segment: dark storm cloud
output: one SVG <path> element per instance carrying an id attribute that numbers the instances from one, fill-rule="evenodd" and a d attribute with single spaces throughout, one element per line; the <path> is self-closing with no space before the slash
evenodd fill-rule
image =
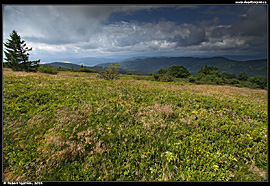
<path id="1" fill-rule="evenodd" d="M 210 31 L 209 36 L 212 41 L 216 41 L 216 45 L 218 42 L 222 48 L 234 48 L 238 50 L 253 52 L 254 51 L 258 51 L 265 52 L 267 44 L 267 20 L 266 11 L 265 7 L 261 6 L 250 6 L 240 15 L 238 21 L 231 25 L 222 26 L 218 26 Z"/>
<path id="2" fill-rule="evenodd" d="M 29 40 L 34 42 L 38 42 L 50 44 L 64 44 L 77 42 L 84 41 L 88 39 L 93 35 L 100 31 L 102 21 L 105 21 L 112 12 L 125 11 L 130 13 L 139 9 L 146 9 L 150 7 L 144 7 L 130 6 L 126 7 L 112 6 L 9 6 L 5 8 L 4 13 L 5 14 L 4 19 L 6 23 L 4 26 L 9 30 L 16 29 Z"/>
<path id="3" fill-rule="evenodd" d="M 6 27 L 9 27 L 11 29 L 15 28 L 23 36 L 28 40 L 32 42 L 37 42 L 51 44 L 64 44 L 71 43 L 77 40 L 83 40 L 85 34 L 80 34 L 80 30 L 86 30 L 87 26 L 91 20 L 87 20 L 83 13 L 79 11 L 77 7 L 72 8 L 70 7 L 65 7 L 39 6 L 17 6 L 13 7 L 9 7 L 5 9 L 6 21 L 7 22 Z M 96 24 L 93 18 L 93 26 L 97 25 Z"/>
<path id="4" fill-rule="evenodd" d="M 242 14 L 240 19 L 234 24 L 232 26 L 229 31 L 232 36 L 265 36 L 267 32 L 267 20 L 266 11 L 265 7 L 259 6 L 252 6 L 243 14 Z"/>
<path id="5" fill-rule="evenodd" d="M 185 46 L 198 45 L 203 42 L 207 40 L 204 28 L 200 26 L 196 26 L 191 24 L 187 24 L 177 25 L 175 23 L 168 21 L 161 21 L 157 23 L 122 22 L 115 23 L 103 27 L 103 32 L 98 36 L 104 39 L 101 41 L 107 41 L 106 45 L 111 45 L 115 47 L 131 47 L 138 45 L 144 45 L 140 47 L 149 47 L 154 50 L 158 50 L 170 45 L 170 49 L 174 49 L 180 46 Z"/>
<path id="6" fill-rule="evenodd" d="M 265 36 L 267 33 L 267 22 L 266 11 L 265 7 L 259 6 L 252 6 L 246 10 L 247 11 L 238 17 L 240 17 L 237 22 L 228 27 L 224 26 L 225 27 L 217 27 L 217 28 L 213 30 L 212 35 L 214 37 L 221 37 L 227 35 L 228 35 L 232 37 L 239 36 Z"/>
<path id="7" fill-rule="evenodd" d="M 199 45 L 199 44 L 208 40 L 206 37 L 204 28 L 195 26 L 191 24 L 184 24 L 182 27 L 182 28 L 184 31 L 185 29 L 187 34 L 180 34 L 176 35 L 171 39 L 169 39 L 170 42 L 174 42 L 178 43 L 175 45 L 180 46 L 184 46 Z"/>
<path id="8" fill-rule="evenodd" d="M 267 27 L 266 8 L 263 6 L 252 6 L 236 7 L 240 11 L 232 10 L 231 6 L 209 6 L 208 11 L 210 16 L 206 19 L 192 23 L 178 23 L 176 18 L 172 21 L 163 19 L 160 13 L 159 21 L 147 22 L 131 20 L 127 21 L 107 22 L 110 15 L 120 13 L 119 15 L 131 15 L 138 11 L 147 11 L 151 17 L 151 10 L 160 8 L 160 11 L 180 11 L 184 8 L 188 8 L 193 11 L 197 11 L 197 15 L 200 10 L 199 6 L 180 6 L 163 9 L 157 6 L 75 6 L 4 6 L 3 19 L 4 42 L 11 30 L 16 29 L 23 39 L 30 43 L 37 55 L 46 51 L 51 54 L 59 52 L 62 54 L 79 55 L 83 53 L 88 54 L 95 54 L 133 52 L 147 52 L 164 51 L 166 52 L 186 54 L 201 53 L 218 53 L 250 52 L 255 51 L 259 52 L 266 49 L 267 33 Z M 222 24 L 225 19 L 226 14 L 233 16 L 232 24 Z M 208 12 L 204 10 L 204 15 Z M 213 14 L 219 11 L 219 14 Z"/>

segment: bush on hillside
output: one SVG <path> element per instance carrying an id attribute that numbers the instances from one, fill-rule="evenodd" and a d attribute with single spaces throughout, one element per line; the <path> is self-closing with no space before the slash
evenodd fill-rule
<path id="1" fill-rule="evenodd" d="M 238 75 L 237 78 L 238 80 L 242 81 L 246 81 L 247 80 L 249 76 L 245 73 L 242 73 Z"/>
<path id="2" fill-rule="evenodd" d="M 184 66 L 172 66 L 166 70 L 162 69 L 160 69 L 158 73 L 154 74 L 153 75 L 154 79 L 158 81 L 160 81 L 169 82 L 174 80 L 174 78 L 187 78 L 192 75 L 190 73 Z"/>
<path id="3" fill-rule="evenodd" d="M 94 73 L 98 72 L 97 71 L 86 67 L 82 67 L 79 69 L 79 72 Z"/>
<path id="4" fill-rule="evenodd" d="M 195 83 L 196 79 L 196 77 L 192 76 L 189 77 L 189 82 L 194 83 Z"/>
<path id="5" fill-rule="evenodd" d="M 166 82 L 172 82 L 174 79 L 173 78 L 170 74 L 166 73 L 159 76 L 159 81 Z"/>
<path id="6" fill-rule="evenodd" d="M 38 69 L 39 72 L 44 73 L 53 74 L 54 75 L 58 73 L 58 69 L 53 67 L 47 66 L 40 66 Z"/>
<path id="7" fill-rule="evenodd" d="M 184 66 L 173 66 L 169 68 L 168 68 L 167 72 L 173 77 L 178 78 L 186 78 L 192 75 L 190 73 Z"/>
<path id="8" fill-rule="evenodd" d="M 102 71 L 99 72 L 99 78 L 106 79 L 106 80 L 110 80 L 117 79 L 119 76 L 118 67 L 121 66 L 117 63 L 113 63 L 109 65 L 109 67 Z M 104 67 L 102 68 L 104 69 Z"/>
<path id="9" fill-rule="evenodd" d="M 266 78 L 259 76 L 249 77 L 246 73 L 242 73 L 237 76 L 233 74 L 227 73 L 226 72 L 222 73 L 219 72 L 218 68 L 205 65 L 205 66 L 200 69 L 198 73 L 196 78 L 195 83 L 200 84 L 214 84 L 221 85 L 226 84 L 238 86 L 243 87 L 256 88 L 267 89 L 267 78 Z M 193 78 L 192 81 L 194 81 Z"/>
<path id="10" fill-rule="evenodd" d="M 256 84 L 259 88 L 263 89 L 267 89 L 267 78 L 264 78 L 260 76 L 255 75 L 257 76 L 250 77 L 246 80 L 254 84 Z"/>

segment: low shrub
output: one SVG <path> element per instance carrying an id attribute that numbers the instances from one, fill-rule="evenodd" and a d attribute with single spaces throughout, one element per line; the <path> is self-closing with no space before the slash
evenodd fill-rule
<path id="1" fill-rule="evenodd" d="M 117 68 L 120 66 L 118 63 L 114 64 L 116 63 L 111 63 L 113 64 L 110 64 L 108 68 L 105 69 L 104 67 L 102 68 L 106 70 L 104 70 L 99 72 L 99 78 L 109 80 L 117 79 L 119 77 L 119 73 Z"/>
<path id="2" fill-rule="evenodd" d="M 53 74 L 54 75 L 58 73 L 58 69 L 53 67 L 47 66 L 40 66 L 38 70 L 39 72 L 44 73 Z"/>
<path id="3" fill-rule="evenodd" d="M 159 81 L 166 82 L 172 82 L 174 80 L 172 76 L 167 73 L 161 75 L 160 74 Z"/>
<path id="4" fill-rule="evenodd" d="M 189 77 L 189 82 L 194 83 L 195 83 L 196 79 L 194 76 L 190 76 L 192 77 Z"/>
<path id="5" fill-rule="evenodd" d="M 79 70 L 79 72 L 84 72 L 91 73 L 95 73 L 98 71 L 91 69 L 90 69 L 86 67 L 81 67 Z"/>

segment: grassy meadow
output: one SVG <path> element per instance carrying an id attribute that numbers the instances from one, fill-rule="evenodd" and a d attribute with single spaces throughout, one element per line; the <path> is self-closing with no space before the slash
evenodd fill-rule
<path id="1" fill-rule="evenodd" d="M 267 90 L 211 85 L 196 85 L 184 79 L 176 82 L 163 82 L 151 81 L 151 77 L 130 75 L 122 75 L 116 80 L 105 80 L 97 78 L 95 73 L 72 72 L 60 72 L 56 75 L 38 73 L 14 72 L 9 69 L 3 69 L 3 181 L 10 181 L 262 181 L 267 180 Z"/>

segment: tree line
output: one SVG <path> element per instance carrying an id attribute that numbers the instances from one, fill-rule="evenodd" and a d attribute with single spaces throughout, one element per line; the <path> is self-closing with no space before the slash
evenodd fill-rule
<path id="1" fill-rule="evenodd" d="M 158 81 L 174 81 L 174 78 L 188 78 L 190 82 L 198 84 L 203 84 L 230 85 L 234 85 L 240 87 L 258 88 L 263 89 L 267 89 L 267 78 L 260 76 L 257 75 L 252 77 L 248 75 L 245 73 L 241 73 L 238 75 L 232 74 L 225 72 L 221 73 L 217 67 L 216 67 L 205 65 L 206 66 L 202 66 L 200 70 L 198 71 L 197 76 L 192 76 L 188 70 L 183 66 L 173 66 L 169 68 L 166 70 L 160 69 L 158 73 L 154 74 L 153 75 L 154 79 Z"/>

